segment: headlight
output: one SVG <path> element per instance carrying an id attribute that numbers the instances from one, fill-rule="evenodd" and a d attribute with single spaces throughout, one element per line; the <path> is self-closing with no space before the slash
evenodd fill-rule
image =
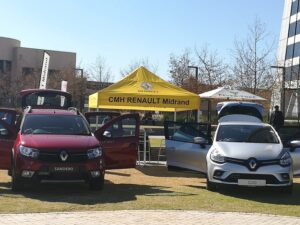
<path id="1" fill-rule="evenodd" d="M 222 154 L 216 149 L 215 149 L 211 152 L 210 157 L 210 158 L 213 162 L 220 163 L 224 163 L 225 161 L 225 156 Z"/>
<path id="2" fill-rule="evenodd" d="M 32 158 L 38 158 L 39 152 L 37 149 L 29 148 L 31 147 L 26 147 L 22 145 L 19 146 L 19 150 L 21 154 L 21 155 Z"/>
<path id="3" fill-rule="evenodd" d="M 100 148 L 96 148 L 88 150 L 87 153 L 88 159 L 95 159 L 93 158 L 101 157 L 102 155 L 102 149 L 99 147 Z"/>
<path id="4" fill-rule="evenodd" d="M 280 165 L 285 167 L 286 166 L 290 166 L 292 163 L 292 159 L 289 153 L 287 152 L 285 152 L 280 159 Z"/>

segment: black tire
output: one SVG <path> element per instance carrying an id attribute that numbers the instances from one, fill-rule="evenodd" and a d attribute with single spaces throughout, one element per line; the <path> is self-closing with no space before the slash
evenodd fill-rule
<path id="1" fill-rule="evenodd" d="M 208 177 L 207 179 L 207 187 L 206 185 L 207 190 L 214 192 L 217 190 L 217 185 L 214 183 L 209 181 Z"/>
<path id="2" fill-rule="evenodd" d="M 12 174 L 11 178 L 12 176 L 11 185 L 12 191 L 17 192 L 22 191 L 24 188 L 24 184 L 21 177 L 17 174 L 16 175 L 15 167 L 13 164 L 12 169 Z"/>
<path id="3" fill-rule="evenodd" d="M 280 188 L 280 191 L 285 194 L 292 194 L 293 192 L 293 184 L 291 184 L 291 185 L 283 187 Z"/>
<path id="4" fill-rule="evenodd" d="M 91 190 L 102 190 L 104 185 L 104 175 L 102 175 L 98 178 L 92 178 L 89 182 L 89 186 Z"/>

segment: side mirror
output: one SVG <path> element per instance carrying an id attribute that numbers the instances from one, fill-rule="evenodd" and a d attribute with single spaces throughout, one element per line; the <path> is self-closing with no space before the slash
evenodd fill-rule
<path id="1" fill-rule="evenodd" d="M 197 144 L 198 144 L 203 148 L 205 148 L 205 143 L 206 145 L 207 141 L 205 138 L 201 137 L 195 137 L 194 139 L 194 143 Z"/>
<path id="2" fill-rule="evenodd" d="M 104 131 L 103 136 L 107 138 L 111 138 L 112 136 L 110 131 Z"/>
<path id="3" fill-rule="evenodd" d="M 293 140 L 289 142 L 290 150 L 290 151 L 294 151 L 296 147 L 297 148 L 300 147 L 300 140 Z"/>

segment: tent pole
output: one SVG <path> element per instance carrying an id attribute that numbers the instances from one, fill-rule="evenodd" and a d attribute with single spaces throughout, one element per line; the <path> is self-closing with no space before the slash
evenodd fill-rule
<path id="1" fill-rule="evenodd" d="M 144 130 L 144 135 L 143 139 L 144 141 L 144 147 L 143 151 L 144 149 L 143 153 L 144 165 L 143 163 L 144 167 L 146 163 L 146 155 L 147 141 L 146 143 L 147 140 L 146 135 L 147 137 L 146 130 L 145 128 Z"/>
<path id="2" fill-rule="evenodd" d="M 174 122 L 176 122 L 176 111 L 174 111 Z"/>

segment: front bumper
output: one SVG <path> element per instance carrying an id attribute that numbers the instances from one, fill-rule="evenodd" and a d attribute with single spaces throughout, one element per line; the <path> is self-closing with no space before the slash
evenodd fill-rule
<path id="1" fill-rule="evenodd" d="M 79 163 L 50 163 L 32 159 L 25 157 L 21 156 L 15 161 L 17 175 L 25 179 L 31 179 L 37 181 L 83 181 L 87 181 L 91 179 L 96 178 L 103 176 L 105 172 L 104 167 L 104 163 L 102 158 L 98 158 Z"/>
<path id="2" fill-rule="evenodd" d="M 259 167 L 256 171 L 250 171 L 246 166 L 232 163 L 217 164 L 209 160 L 208 165 L 208 171 L 207 176 L 210 182 L 222 184 L 234 185 L 245 186 L 268 186 L 272 187 L 281 186 L 290 186 L 293 182 L 293 174 L 291 166 L 287 167 L 283 167 L 279 165 L 268 165 Z"/>

